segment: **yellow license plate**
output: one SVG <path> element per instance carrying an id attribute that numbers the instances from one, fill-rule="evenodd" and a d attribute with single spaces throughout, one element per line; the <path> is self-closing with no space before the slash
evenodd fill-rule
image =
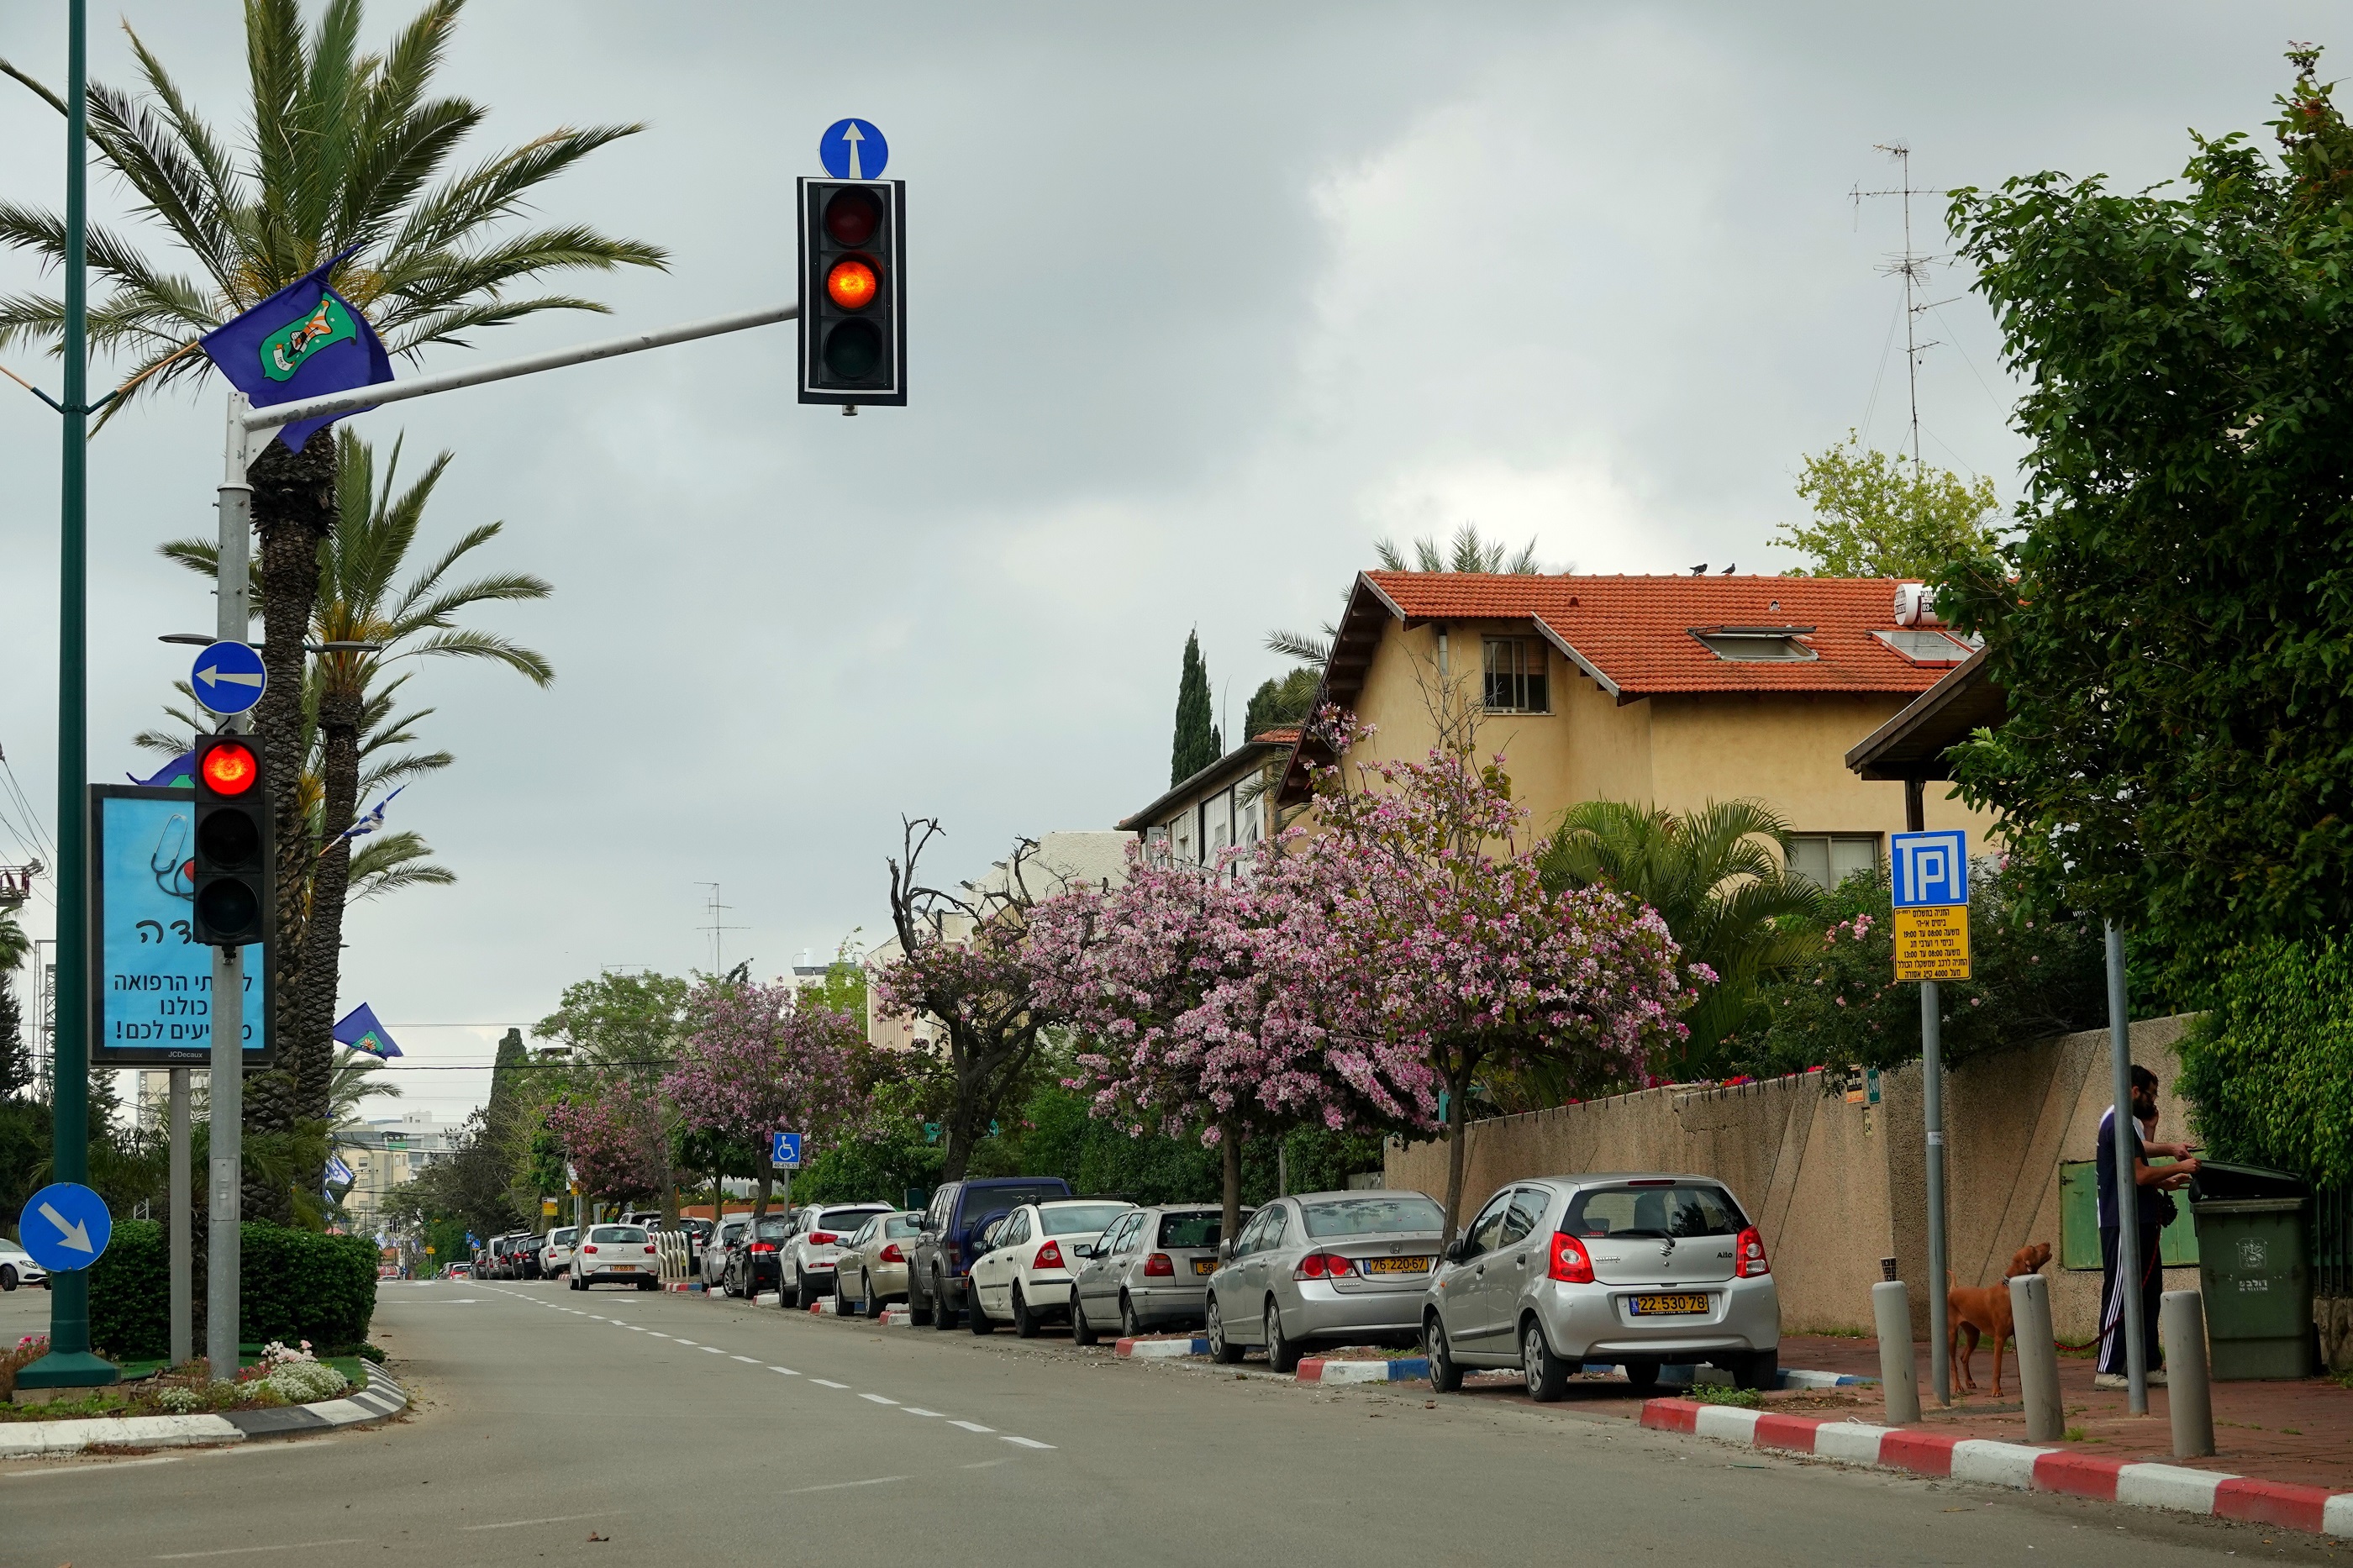
<path id="1" fill-rule="evenodd" d="M 1360 1267 L 1367 1276 L 1381 1275 L 1428 1274 L 1431 1259 L 1427 1256 L 1410 1256 L 1409 1257 L 1372 1258 L 1360 1260 Z"/>
<path id="2" fill-rule="evenodd" d="M 1685 1315 L 1706 1314 L 1710 1310 L 1710 1298 L 1704 1293 L 1689 1294 L 1658 1294 L 1637 1296 L 1631 1300 L 1630 1310 L 1633 1315 Z"/>
<path id="3" fill-rule="evenodd" d="M 637 1271 L 638 1266 L 634 1264 L 614 1264 L 611 1267 L 614 1271 Z"/>
<path id="4" fill-rule="evenodd" d="M 1193 1272 L 1198 1276 L 1206 1276 L 1213 1273 L 1217 1265 L 1213 1258 L 1198 1258 L 1193 1261 Z"/>

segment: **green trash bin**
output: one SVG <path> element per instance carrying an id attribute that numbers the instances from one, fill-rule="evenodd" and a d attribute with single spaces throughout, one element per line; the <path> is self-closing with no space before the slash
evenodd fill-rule
<path id="1" fill-rule="evenodd" d="M 2254 1167 L 2206 1162 L 2188 1190 L 2198 1237 L 2212 1379 L 2219 1381 L 2295 1379 L 2311 1376 L 2314 1328 L 2310 1234 L 2311 1201 L 2307 1185 L 2293 1174 Z"/>

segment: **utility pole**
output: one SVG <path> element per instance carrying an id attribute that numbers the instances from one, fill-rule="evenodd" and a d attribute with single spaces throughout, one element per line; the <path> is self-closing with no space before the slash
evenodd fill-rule
<path id="1" fill-rule="evenodd" d="M 1916 480 L 1924 471 L 1917 396 L 1917 371 L 1921 354 L 1939 342 L 1916 339 L 1916 316 L 1936 305 L 1916 303 L 1915 293 L 1925 290 L 1933 257 L 1913 251 L 1910 196 L 1936 194 L 1909 186 L 1909 144 L 1900 141 L 1873 145 L 1899 165 L 1899 184 L 1897 188 L 1865 192 L 1857 187 L 1849 194 L 1857 205 L 1863 197 L 1898 196 L 1901 201 L 1904 250 L 1879 269 L 1883 275 L 1900 276 L 1904 281 L 1910 437 Z"/>
<path id="2" fill-rule="evenodd" d="M 58 988 L 52 1096 L 54 1182 L 82 1184 L 88 1180 L 89 1060 L 87 720 L 87 466 L 88 380 L 86 242 L 87 227 L 87 0 L 69 0 L 63 328 L 63 400 L 59 406 L 61 442 L 58 737 L 57 759 L 57 877 Z M 50 1276 L 49 1352 L 17 1373 L 19 1388 L 60 1388 L 113 1384 L 119 1375 L 114 1365 L 90 1352 L 88 1270 L 78 1268 Z"/>
<path id="3" fill-rule="evenodd" d="M 242 1079 L 244 1068 L 244 949 L 232 945 L 214 948 L 210 995 L 209 1155 L 206 1354 L 214 1380 L 233 1380 L 237 1375 L 241 1292 Z M 224 467 L 217 490 L 216 640 L 242 643 L 249 633 L 251 487 L 248 475 L 254 442 L 244 422 L 250 406 L 243 395 L 233 390 L 227 397 Z M 246 732 L 252 723 L 249 711 L 226 719 L 224 731 Z"/>

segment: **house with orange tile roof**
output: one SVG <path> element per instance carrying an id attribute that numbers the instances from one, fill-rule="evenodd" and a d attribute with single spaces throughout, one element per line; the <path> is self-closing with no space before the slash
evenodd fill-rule
<path id="1" fill-rule="evenodd" d="M 1324 698 L 1376 727 L 1376 754 L 1420 757 L 1435 741 L 1443 711 L 1475 723 L 1478 751 L 1504 753 L 1514 790 L 1543 833 L 1574 803 L 1604 798 L 1685 812 L 1718 799 L 1757 798 L 1791 824 L 1793 868 L 1827 883 L 1881 860 L 1889 833 L 1905 829 L 1904 792 L 1851 773 L 1844 755 L 1973 652 L 1972 645 L 1916 609 L 1899 623 L 1894 580 L 1741 576 L 1503 575 L 1377 571 L 1358 575 L 1326 661 Z M 1927 827 L 1966 827 L 1978 844 L 1989 820 L 1935 786 L 1923 803 Z M 1303 805 L 1312 794 L 1306 763 L 1329 761 L 1311 738 L 1293 751 L 1277 794 L 1282 805 Z"/>

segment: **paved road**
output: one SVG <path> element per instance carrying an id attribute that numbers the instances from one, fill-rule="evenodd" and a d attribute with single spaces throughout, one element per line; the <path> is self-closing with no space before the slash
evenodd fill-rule
<path id="1" fill-rule="evenodd" d="M 2261 1558 L 2325 1561 L 2326 1549 L 2260 1530 L 1778 1460 L 1486 1393 L 1435 1400 L 1422 1388 L 1314 1390 L 1284 1382 L 1122 1362 L 1068 1343 L 867 1326 L 699 1299 L 522 1284 L 385 1286 L 376 1331 L 421 1402 L 412 1417 L 385 1428 L 303 1442 L 99 1463 L 21 1463 L 0 1468 L 0 1563 L 101 1565 L 317 1559 L 501 1565 L 530 1560 L 864 1564 L 1182 1565 L 1525 1562 L 2042 1563 L 2131 1561 L 2137 1568 Z M 0 1315 L 11 1321 L 45 1299 L 21 1291 Z"/>

